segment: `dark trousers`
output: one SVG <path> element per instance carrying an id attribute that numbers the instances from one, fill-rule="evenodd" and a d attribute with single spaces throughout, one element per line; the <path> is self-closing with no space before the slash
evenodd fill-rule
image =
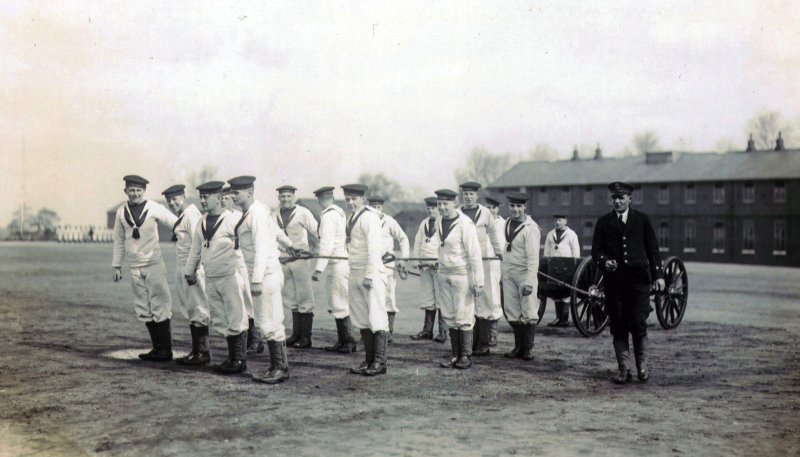
<path id="1" fill-rule="evenodd" d="M 647 319 L 650 313 L 650 285 L 631 284 L 623 285 L 607 284 L 605 290 L 606 309 L 610 320 L 610 331 L 613 336 L 627 339 L 628 334 L 634 337 L 643 337 L 647 335 Z"/>

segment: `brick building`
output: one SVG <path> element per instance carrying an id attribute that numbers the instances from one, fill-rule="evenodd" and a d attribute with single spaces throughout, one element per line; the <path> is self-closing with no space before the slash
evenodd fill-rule
<path id="1" fill-rule="evenodd" d="M 500 195 L 509 191 L 521 191 L 530 195 L 528 211 L 546 232 L 553 228 L 553 213 L 566 213 L 569 217 L 569 224 L 578 235 L 585 255 L 589 255 L 594 224 L 598 217 L 612 208 L 606 185 L 614 181 L 624 181 L 636 186 L 632 206 L 650 214 L 663 256 L 676 255 L 687 261 L 725 262 L 753 264 L 800 266 L 800 149 L 785 150 L 781 138 L 773 151 L 756 151 L 751 140 L 746 151 L 722 153 L 702 153 L 652 152 L 641 156 L 621 158 L 603 158 L 599 147 L 593 159 L 579 159 L 576 152 L 571 160 L 555 162 L 522 161 L 488 186 L 490 192 Z"/>

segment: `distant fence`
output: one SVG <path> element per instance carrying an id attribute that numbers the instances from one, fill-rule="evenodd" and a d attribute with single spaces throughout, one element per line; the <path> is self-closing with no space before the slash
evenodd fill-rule
<path id="1" fill-rule="evenodd" d="M 112 236 L 112 230 L 104 227 L 88 226 L 60 226 L 56 228 L 56 241 L 63 243 L 110 243 L 113 241 Z"/>

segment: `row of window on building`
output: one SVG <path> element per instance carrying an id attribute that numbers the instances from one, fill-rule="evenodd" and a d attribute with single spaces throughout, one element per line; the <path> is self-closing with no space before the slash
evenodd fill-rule
<path id="1" fill-rule="evenodd" d="M 773 224 L 773 256 L 785 256 L 787 251 L 787 226 L 785 220 L 775 220 Z M 742 220 L 742 235 L 741 254 L 746 255 L 755 255 L 756 228 L 754 220 Z M 692 219 L 684 220 L 683 243 L 683 253 L 697 253 L 697 222 Z M 726 244 L 726 230 L 723 222 L 716 222 L 712 229 L 712 254 L 725 254 Z M 659 246 L 660 252 L 670 252 L 670 226 L 668 221 L 661 221 L 655 229 Z M 586 221 L 583 227 L 582 238 L 587 241 L 592 239 L 594 227 L 593 221 Z M 584 245 L 583 250 L 591 250 L 591 245 Z"/>
<path id="2" fill-rule="evenodd" d="M 756 199 L 755 184 L 751 182 L 744 182 L 742 189 L 742 204 L 754 204 Z M 712 203 L 721 205 L 726 203 L 726 188 L 724 183 L 715 183 L 712 194 Z M 784 181 L 774 182 L 773 197 L 773 202 L 779 204 L 786 203 L 786 186 Z M 683 203 L 688 204 L 697 204 L 697 193 L 695 184 L 690 183 L 683 186 Z M 670 189 L 668 184 L 661 184 L 657 193 L 657 203 L 661 205 L 670 204 Z M 572 187 L 563 187 L 560 191 L 560 203 L 564 206 L 572 205 Z M 595 195 L 593 186 L 585 186 L 583 194 L 583 204 L 589 206 L 595 204 Z M 537 197 L 537 206 L 549 206 L 548 188 L 540 188 Z M 633 192 L 632 199 L 633 204 L 641 204 L 644 200 L 643 191 Z"/>

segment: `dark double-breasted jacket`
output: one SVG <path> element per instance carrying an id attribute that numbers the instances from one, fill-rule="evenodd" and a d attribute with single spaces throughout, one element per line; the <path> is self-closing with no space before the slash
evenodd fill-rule
<path id="1" fill-rule="evenodd" d="M 614 210 L 600 217 L 595 226 L 592 242 L 591 256 L 604 273 L 604 281 L 607 287 L 621 287 L 630 286 L 640 288 L 649 287 L 654 279 L 663 278 L 663 272 L 656 235 L 650 220 L 646 214 L 631 208 L 628 214 L 627 221 L 623 226 Z M 618 267 L 616 271 L 612 272 L 607 271 L 605 267 L 606 260 L 616 260 Z"/>

